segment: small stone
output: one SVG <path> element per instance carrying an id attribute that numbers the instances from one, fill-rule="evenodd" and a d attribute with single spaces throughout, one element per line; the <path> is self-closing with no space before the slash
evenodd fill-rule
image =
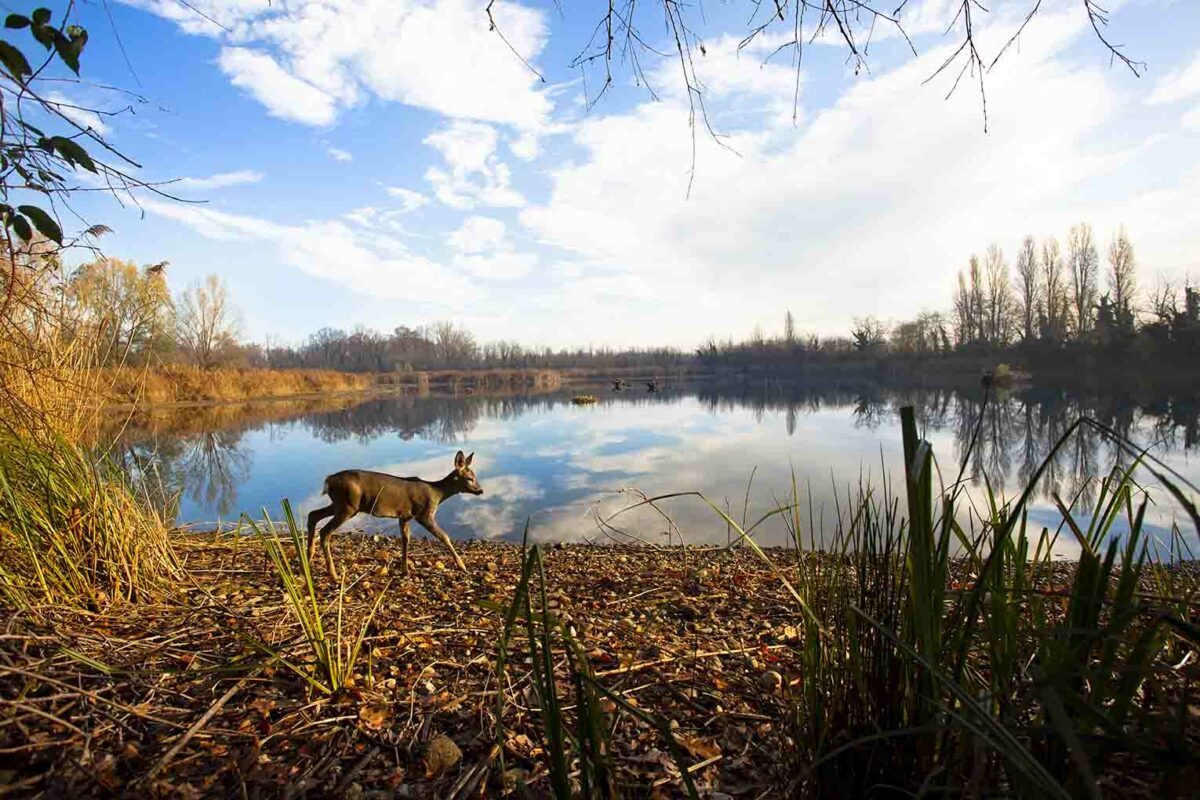
<path id="1" fill-rule="evenodd" d="M 769 669 L 761 674 L 758 681 L 761 688 L 768 691 L 775 692 L 779 690 L 783 683 L 783 679 L 780 673 Z"/>
<path id="2" fill-rule="evenodd" d="M 529 774 L 528 771 L 520 768 L 511 768 L 506 770 L 503 776 L 503 782 L 506 793 L 512 793 L 516 792 L 519 784 L 527 779 Z"/>
<path id="3" fill-rule="evenodd" d="M 430 741 L 424 758 L 427 778 L 438 777 L 457 765 L 462 760 L 462 752 L 455 742 L 443 734 L 437 734 Z"/>

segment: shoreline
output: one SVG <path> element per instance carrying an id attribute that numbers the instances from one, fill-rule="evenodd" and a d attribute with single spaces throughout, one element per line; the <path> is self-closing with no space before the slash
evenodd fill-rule
<path id="1" fill-rule="evenodd" d="M 799 369 L 779 369 L 761 364 L 741 368 L 693 369 L 667 368 L 616 368 L 609 370 L 452 370 L 406 373 L 328 373 L 305 370 L 218 370 L 210 378 L 217 384 L 230 372 L 250 378 L 269 373 L 296 382 L 332 381 L 342 385 L 301 391 L 276 391 L 269 382 L 262 384 L 264 392 L 192 399 L 118 399 L 98 406 L 103 413 L 152 414 L 156 412 L 217 408 L 244 405 L 352 399 L 368 400 L 381 397 L 503 397 L 517 395 L 541 395 L 570 389 L 607 389 L 616 377 L 631 384 L 624 392 L 638 395 L 644 381 L 657 380 L 664 390 L 676 385 L 738 389 L 760 385 L 784 388 L 806 386 L 882 388 L 900 391 L 943 389 L 957 391 L 979 391 L 982 360 L 970 359 L 965 367 L 914 358 L 874 361 L 868 360 L 811 364 Z M 1200 386 L 1176 374 L 1173 381 L 1146 386 L 1109 385 L 1099 376 L 1080 387 L 1085 394 L 1142 395 L 1151 390 L 1192 397 L 1200 393 Z M 1063 390 L 1062 376 L 1055 373 L 1028 372 L 1014 366 L 1014 380 L 995 387 L 1002 393 L 1054 392 Z M 205 379 L 205 374 L 190 376 L 190 382 Z M 150 372 L 151 376 L 170 378 L 170 374 Z"/>

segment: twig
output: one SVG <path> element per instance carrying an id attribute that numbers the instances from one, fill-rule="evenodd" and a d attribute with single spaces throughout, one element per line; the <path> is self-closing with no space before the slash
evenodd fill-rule
<path id="1" fill-rule="evenodd" d="M 203 729 L 236 693 L 242 689 L 251 678 L 259 672 L 260 668 L 241 679 L 223 695 L 214 702 L 208 709 L 154 765 L 142 779 L 148 781 L 156 775 L 183 749 L 196 733 Z"/>

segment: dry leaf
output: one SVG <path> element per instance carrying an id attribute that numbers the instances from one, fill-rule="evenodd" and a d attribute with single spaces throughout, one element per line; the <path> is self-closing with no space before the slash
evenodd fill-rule
<path id="1" fill-rule="evenodd" d="M 379 703 L 371 703 L 360 708 L 359 717 L 366 727 L 372 730 L 381 730 L 391 716 L 391 710 L 390 706 Z"/>
<path id="2" fill-rule="evenodd" d="M 694 757 L 703 760 L 719 756 L 723 753 L 720 747 L 714 740 L 694 736 L 675 734 L 676 741 Z"/>

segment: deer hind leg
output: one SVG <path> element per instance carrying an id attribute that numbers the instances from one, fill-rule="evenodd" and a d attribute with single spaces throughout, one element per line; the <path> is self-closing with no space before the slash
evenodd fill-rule
<path id="1" fill-rule="evenodd" d="M 319 521 L 335 514 L 335 506 L 331 504 L 322 508 L 310 512 L 307 519 L 307 549 L 308 560 L 311 562 L 313 556 L 316 526 Z"/>
<path id="2" fill-rule="evenodd" d="M 438 539 L 448 548 L 460 570 L 467 572 L 465 564 L 455 549 L 449 536 L 437 523 L 431 515 L 423 519 L 418 520 L 422 526 Z"/>
<path id="3" fill-rule="evenodd" d="M 411 536 L 410 521 L 401 517 L 400 522 L 402 545 L 402 575 L 406 576 L 409 574 L 408 557 L 408 552 Z"/>
<path id="4" fill-rule="evenodd" d="M 320 532 L 320 539 L 329 573 L 335 580 L 339 580 L 339 574 L 332 557 L 330 539 L 335 529 L 354 516 L 357 512 L 348 508 L 342 508 L 336 512 L 331 520 L 323 526 Z"/>

